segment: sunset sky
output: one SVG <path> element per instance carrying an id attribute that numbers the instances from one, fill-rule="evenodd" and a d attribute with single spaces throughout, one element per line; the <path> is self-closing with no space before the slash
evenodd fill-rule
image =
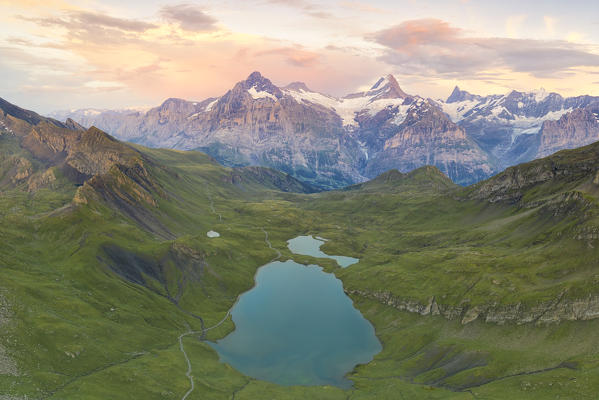
<path id="1" fill-rule="evenodd" d="M 599 1 L 446 0 L 351 1 L 271 0 L 170 2 L 153 0 L 138 1 L 0 0 L 0 96 L 23 107 L 44 113 L 56 110 L 78 108 L 116 108 L 157 105 L 170 96 L 196 100 L 220 95 L 256 69 L 280 87 L 294 81 L 303 81 L 312 89 L 335 95 L 343 95 L 372 85 L 379 76 L 392 73 L 406 92 L 434 98 L 446 98 L 455 84 L 466 90 L 480 94 L 504 93 L 511 89 L 530 90 L 542 87 L 566 95 L 590 94 L 599 95 Z"/>

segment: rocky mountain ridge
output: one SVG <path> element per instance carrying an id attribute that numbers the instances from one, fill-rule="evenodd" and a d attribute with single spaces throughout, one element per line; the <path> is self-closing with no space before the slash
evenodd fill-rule
<path id="1" fill-rule="evenodd" d="M 594 105 L 599 98 L 588 96 L 564 98 L 558 94 L 539 91 L 528 93 L 513 91 L 506 95 L 478 96 L 456 88 L 446 101 L 428 99 L 405 93 L 392 75 L 383 76 L 368 90 L 338 98 L 311 90 L 304 82 L 294 82 L 284 87 L 278 87 L 258 72 L 254 72 L 222 96 L 195 102 L 178 99 L 168 99 L 160 106 L 146 111 L 101 111 L 87 110 L 54 114 L 58 119 L 72 118 L 83 126 L 95 125 L 119 138 L 153 147 L 202 150 L 228 166 L 263 165 L 284 171 L 299 179 L 324 188 L 335 188 L 364 181 L 390 169 L 406 172 L 424 165 L 435 165 L 455 182 L 464 185 L 482 180 L 510 165 L 531 160 L 561 149 L 583 145 L 599 139 L 599 128 L 592 120 Z M 563 117 L 567 118 L 560 124 L 550 124 Z M 584 115 L 574 110 L 588 110 Z"/>
<path id="2" fill-rule="evenodd" d="M 71 119 L 63 123 L 51 118 L 47 118 L 16 106 L 0 98 L 0 141 L 2 145 L 0 153 L 0 189 L 24 186 L 28 191 L 33 192 L 52 184 L 61 178 L 79 187 L 74 199 L 76 203 L 86 203 L 89 197 L 109 196 L 112 200 L 131 204 L 138 201 L 154 206 L 156 202 L 151 193 L 161 196 L 165 194 L 149 177 L 147 169 L 153 162 L 131 146 L 119 141 L 94 126 L 87 129 Z M 232 169 L 229 176 L 230 184 L 241 186 L 255 184 L 282 191 L 315 192 L 316 188 L 299 181 L 284 173 L 263 167 Z"/>
<path id="3" fill-rule="evenodd" d="M 505 95 L 477 96 L 456 87 L 447 100 L 439 104 L 455 123 L 464 128 L 468 135 L 490 154 L 498 160 L 500 169 L 523 162 L 546 156 L 562 149 L 579 147 L 599 140 L 599 128 L 582 121 L 597 108 L 599 97 L 581 96 L 565 98 L 557 93 L 550 93 L 542 89 L 527 93 L 514 90 Z M 551 124 L 565 117 L 569 121 L 568 126 Z M 584 116 L 579 110 L 587 110 Z M 545 123 L 550 124 L 546 129 Z"/>

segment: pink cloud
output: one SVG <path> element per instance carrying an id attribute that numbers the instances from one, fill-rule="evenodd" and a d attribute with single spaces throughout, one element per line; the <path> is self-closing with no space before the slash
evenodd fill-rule
<path id="1" fill-rule="evenodd" d="M 505 69 L 515 72 L 527 72 L 537 76 L 554 76 L 558 74 L 567 74 L 572 68 L 584 66 L 599 67 L 599 56 L 583 46 L 566 41 L 478 37 L 467 36 L 463 30 L 452 26 L 445 21 L 433 19 L 421 19 L 408 21 L 369 35 L 368 39 L 386 47 L 381 60 L 398 67 L 403 71 L 411 73 L 472 78 L 493 69 Z"/>

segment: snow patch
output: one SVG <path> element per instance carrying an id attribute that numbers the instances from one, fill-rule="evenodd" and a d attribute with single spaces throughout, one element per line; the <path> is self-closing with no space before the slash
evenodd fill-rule
<path id="1" fill-rule="evenodd" d="M 205 111 L 210 111 L 214 105 L 218 102 L 218 99 L 215 100 L 211 102 L 205 107 Z"/>
<path id="2" fill-rule="evenodd" d="M 268 92 L 264 91 L 257 91 L 255 87 L 254 86 L 247 90 L 250 95 L 251 95 L 253 99 L 259 99 L 268 98 L 276 102 L 277 98 L 272 94 Z"/>
<path id="3" fill-rule="evenodd" d="M 407 117 L 411 107 L 410 105 L 401 105 L 399 106 L 398 107 L 397 112 L 393 119 L 390 122 L 396 125 L 400 125 L 404 122 Z"/>
<path id="4" fill-rule="evenodd" d="M 539 88 L 541 89 L 535 90 L 531 93 L 534 95 L 535 99 L 536 102 L 538 103 L 542 101 L 549 96 L 549 93 L 543 88 Z"/>
<path id="5" fill-rule="evenodd" d="M 286 89 L 283 94 L 293 97 L 298 103 L 305 102 L 320 105 L 328 109 L 335 111 L 341 118 L 344 126 L 356 126 L 359 124 L 355 121 L 356 113 L 365 111 L 371 116 L 375 115 L 386 108 L 398 106 L 401 110 L 398 114 L 402 114 L 407 113 L 408 106 L 403 106 L 404 99 L 386 99 L 372 100 L 376 96 L 368 93 L 363 96 L 339 99 L 316 92 L 307 91 L 303 89 L 296 90 Z M 398 118 L 399 123 L 403 122 L 404 116 Z M 381 85 L 379 83 L 375 88 Z"/>
<path id="6" fill-rule="evenodd" d="M 330 109 L 334 109 L 337 104 L 338 104 L 339 100 L 329 96 L 324 95 L 320 93 L 316 92 L 305 91 L 303 88 L 298 90 L 284 90 L 284 93 L 294 98 L 298 103 L 307 102 L 323 106 Z"/>
<path id="7" fill-rule="evenodd" d="M 368 148 L 366 144 L 367 143 L 361 142 L 363 141 L 358 141 L 360 148 L 364 155 L 366 160 L 368 160 L 369 159 Z"/>
<path id="8" fill-rule="evenodd" d="M 543 116 L 538 118 L 535 117 L 515 116 L 515 119 L 511 123 L 513 127 L 512 134 L 512 144 L 518 136 L 524 134 L 535 134 L 539 132 L 541 128 L 544 121 L 549 120 L 557 120 L 563 115 L 567 113 L 572 111 L 572 107 L 568 109 L 563 109 L 551 112 L 549 112 Z"/>
<path id="9" fill-rule="evenodd" d="M 371 91 L 378 90 L 376 89 L 383 88 L 387 83 L 388 85 L 389 81 L 386 76 L 382 78 L 380 78 L 378 82 L 369 90 Z"/>
<path id="10" fill-rule="evenodd" d="M 442 102 L 441 104 L 443 111 L 451 118 L 452 122 L 456 123 L 464 119 L 464 115 L 476 106 L 479 102 L 472 100 L 465 100 L 465 101 L 450 103 L 446 103 Z"/>

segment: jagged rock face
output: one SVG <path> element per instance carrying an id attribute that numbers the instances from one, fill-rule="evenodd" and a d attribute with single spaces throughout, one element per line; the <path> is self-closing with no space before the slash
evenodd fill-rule
<path id="1" fill-rule="evenodd" d="M 540 141 L 537 153 L 537 157 L 543 157 L 565 148 L 572 148 L 585 145 L 599 140 L 599 104 L 595 106 L 582 109 L 576 109 L 569 113 L 564 115 L 557 121 L 544 121 L 540 134 Z"/>
<path id="2" fill-rule="evenodd" d="M 467 101 L 482 101 L 482 96 L 472 94 L 466 91 L 460 90 L 459 86 L 455 86 L 454 90 L 452 92 L 445 102 L 449 104 Z"/>
<path id="3" fill-rule="evenodd" d="M 494 170 L 475 142 L 463 137 L 463 131 L 451 122 L 436 103 L 406 94 L 391 74 L 380 79 L 369 90 L 339 98 L 335 98 L 312 91 L 303 83 L 297 81 L 281 89 L 255 71 L 221 97 L 198 102 L 171 99 L 142 115 L 122 112 L 99 113 L 93 122 L 87 119 L 79 122 L 90 125 L 96 123 L 118 137 L 151 146 L 203 150 L 227 166 L 260 165 L 274 167 L 305 181 L 327 188 L 333 188 L 363 181 L 391 168 L 407 171 L 432 162 L 458 182 L 470 183 L 479 178 L 489 176 Z M 411 114 L 410 123 L 404 122 Z M 414 142 L 420 144 L 410 149 Z M 416 118 L 424 119 L 418 124 Z M 110 122 L 104 118 L 114 118 Z"/>
<path id="4" fill-rule="evenodd" d="M 25 110 L 0 100 L 0 134 L 10 135 L 6 138 L 22 149 L 22 157 L 0 157 L 0 162 L 3 166 L 4 176 L 0 178 L 0 187 L 10 183 L 17 185 L 27 182 L 28 191 L 34 191 L 50 184 L 56 180 L 54 168 L 61 170 L 63 174 L 75 183 L 80 184 L 94 175 L 106 173 L 115 164 L 130 165 L 141 157 L 136 151 L 96 128 L 84 129 L 76 122 L 69 120 L 64 124 L 52 119 L 42 117 L 30 111 Z"/>
<path id="5" fill-rule="evenodd" d="M 476 144 L 467 138 L 465 131 L 451 121 L 435 104 L 428 101 L 421 101 L 414 107 L 410 107 L 404 121 L 395 130 L 395 134 L 384 141 L 383 148 L 369 159 L 366 169 L 366 176 L 373 177 L 392 168 L 405 172 L 410 171 L 423 165 L 434 165 L 451 178 L 456 183 L 467 183 L 492 175 L 493 169 L 489 165 L 486 154 L 480 150 Z"/>
<path id="6" fill-rule="evenodd" d="M 388 292 L 378 292 L 363 290 L 348 290 L 347 292 L 351 295 L 372 299 L 400 310 L 425 315 L 439 315 L 450 320 L 460 320 L 463 326 L 476 320 L 502 325 L 508 323 L 524 324 L 528 323 L 545 324 L 563 321 L 588 320 L 599 318 L 599 297 L 589 297 L 581 299 L 564 299 L 564 293 L 554 299 L 533 305 L 523 305 L 522 303 L 502 305 L 493 303 L 473 306 L 466 304 L 455 306 L 438 303 L 435 297 L 431 297 L 426 305 L 416 300 L 403 298 L 394 295 Z"/>
<path id="7" fill-rule="evenodd" d="M 585 135 L 581 132 L 577 139 L 569 141 L 563 139 L 561 145 L 555 145 L 549 153 L 542 150 L 542 127 L 545 121 L 556 120 L 569 113 L 597 102 L 599 98 L 588 96 L 565 98 L 556 93 L 548 93 L 542 89 L 538 91 L 528 93 L 513 91 L 506 95 L 493 95 L 484 97 L 471 94 L 456 87 L 450 97 L 440 105 L 453 121 L 465 129 L 469 137 L 476 141 L 482 149 L 498 160 L 499 169 L 547 155 L 552 151 L 575 147 L 590 143 L 593 139 L 579 140 Z M 561 130 L 557 135 L 568 135 Z"/>
<path id="8" fill-rule="evenodd" d="M 533 191 L 528 197 L 529 202 L 538 197 L 546 202 L 541 186 L 546 183 L 558 187 L 562 190 L 573 189 L 582 184 L 593 185 L 595 190 L 599 183 L 597 177 L 599 153 L 599 142 L 578 149 L 561 151 L 548 157 L 512 167 L 489 179 L 473 186 L 469 196 L 475 199 L 482 199 L 492 202 L 508 202 L 512 203 L 519 202 L 523 199 L 527 191 Z M 558 202 L 564 203 L 577 198 L 575 193 L 565 193 L 571 197 L 557 198 Z M 526 207 L 538 206 L 542 203 L 521 204 Z"/>
<path id="9" fill-rule="evenodd" d="M 337 98 L 312 91 L 303 82 L 295 82 L 280 89 L 258 72 L 254 72 L 221 97 L 195 102 L 178 99 L 168 99 L 160 106 L 146 112 L 132 111 L 81 111 L 65 114 L 85 126 L 96 125 L 119 138 L 154 147 L 203 150 L 228 166 L 259 165 L 273 167 L 289 173 L 300 179 L 328 188 L 359 182 L 392 168 L 408 171 L 429 163 L 438 167 L 455 181 L 464 184 L 477 182 L 508 166 L 528 161 L 556 150 L 588 143 L 596 138 L 596 131 L 580 122 L 573 128 L 549 125 L 541 132 L 544 121 L 556 120 L 569 113 L 599 101 L 591 96 L 564 98 L 558 94 L 539 91 L 528 93 L 513 91 L 506 95 L 478 96 L 456 88 L 446 101 L 436 101 L 406 94 L 391 74 L 379 79 L 369 90 Z"/>
<path id="10" fill-rule="evenodd" d="M 42 123 L 32 128 L 29 134 L 23 137 L 22 146 L 37 158 L 51 165 L 63 165 L 72 169 L 85 179 L 94 175 L 106 173 L 114 163 L 129 164 L 138 156 L 134 150 L 110 137 L 98 129 L 93 127 L 85 131 L 51 128 Z"/>
<path id="11" fill-rule="evenodd" d="M 195 115 L 185 129 L 190 137 L 181 147 L 187 149 L 197 148 L 210 154 L 229 165 L 265 165 L 287 172 L 303 180 L 310 181 L 325 187 L 334 187 L 337 183 L 348 184 L 363 178 L 355 167 L 363 156 L 356 141 L 344 135 L 339 117 L 330 109 L 297 101 L 294 97 L 286 94 L 269 81 L 255 72 L 245 81 L 241 82 L 210 106 L 205 112 Z"/>

